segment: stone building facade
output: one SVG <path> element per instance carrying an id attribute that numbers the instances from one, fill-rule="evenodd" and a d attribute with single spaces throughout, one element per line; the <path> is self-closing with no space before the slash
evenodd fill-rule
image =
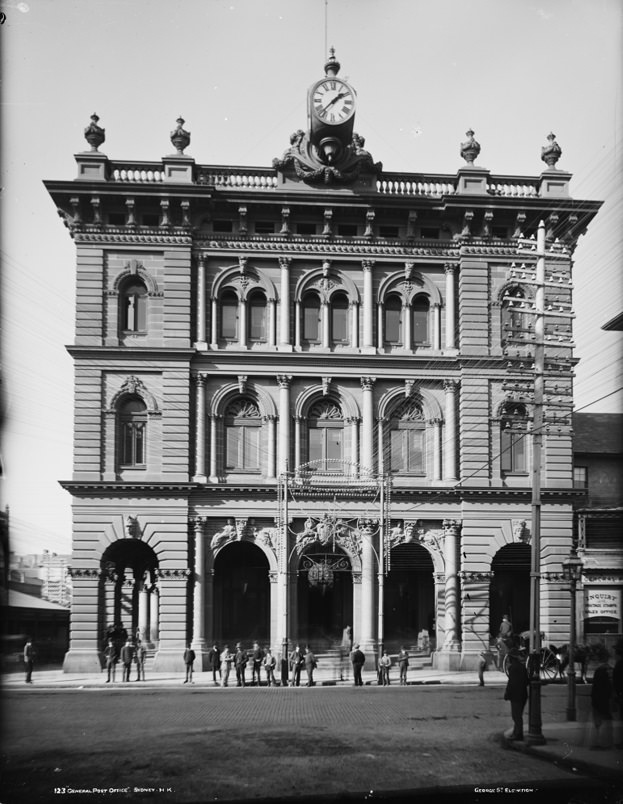
<path id="1" fill-rule="evenodd" d="M 177 151 L 158 162 L 114 162 L 99 150 L 106 136 L 95 115 L 85 134 L 92 150 L 77 154 L 77 178 L 45 183 L 75 243 L 77 255 L 76 337 L 68 350 L 75 363 L 75 454 L 73 478 L 62 483 L 72 497 L 73 527 L 71 640 L 65 670 L 99 671 L 102 637 L 109 623 L 120 622 L 154 647 L 156 669 L 178 668 L 186 641 L 203 660 L 212 643 L 260 640 L 278 653 L 299 639 L 319 652 L 339 641 L 347 624 L 366 652 L 413 643 L 425 632 L 439 667 L 471 668 L 507 612 L 519 631 L 528 628 L 531 534 L 531 406 L 509 386 L 509 334 L 525 331 L 533 291 L 510 277 L 520 238 L 533 236 L 541 219 L 565 269 L 570 273 L 574 246 L 600 205 L 569 197 L 570 174 L 555 168 L 560 151 L 552 135 L 545 149 L 546 168 L 539 176 L 496 176 L 474 164 L 480 148 L 471 131 L 460 149 L 466 164 L 450 175 L 386 173 L 353 130 L 354 102 L 333 55 L 309 95 L 310 121 L 307 131 L 294 132 L 284 155 L 265 168 L 200 164 L 184 153 L 191 139 L 181 119 L 170 137 Z M 565 642 L 568 634 L 568 596 L 560 571 L 572 542 L 574 497 L 571 432 L 560 428 L 543 438 L 540 626 L 551 642 Z"/>

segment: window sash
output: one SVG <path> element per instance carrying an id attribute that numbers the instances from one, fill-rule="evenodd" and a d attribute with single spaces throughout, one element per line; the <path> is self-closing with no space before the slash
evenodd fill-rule
<path id="1" fill-rule="evenodd" d="M 308 341 L 315 342 L 319 342 L 319 331 L 320 307 L 307 302 L 303 308 L 303 338 Z"/>
<path id="2" fill-rule="evenodd" d="M 427 343 L 429 339 L 428 330 L 429 313 L 428 308 L 415 306 L 413 309 L 413 328 L 412 335 L 414 343 Z"/>
<path id="3" fill-rule="evenodd" d="M 519 432 L 504 428 L 504 423 L 502 423 L 501 442 L 501 465 L 502 471 L 512 473 L 527 473 L 526 441 L 526 431 Z"/>
<path id="4" fill-rule="evenodd" d="M 122 431 L 121 444 L 122 448 L 121 463 L 126 466 L 137 466 L 145 464 L 145 446 L 146 426 L 146 422 L 124 421 L 122 424 Z"/>
<path id="5" fill-rule="evenodd" d="M 235 425 L 226 426 L 226 471 L 258 472 L 260 468 L 260 443 L 261 427 L 257 425 Z"/>
<path id="6" fill-rule="evenodd" d="M 126 294 L 124 298 L 124 311 L 123 330 L 131 332 L 142 332 L 146 330 L 147 297 L 145 292 L 136 291 Z"/>
<path id="7" fill-rule="evenodd" d="M 228 340 L 236 340 L 238 336 L 238 303 L 231 299 L 224 299 L 221 304 L 221 337 Z"/>
<path id="8" fill-rule="evenodd" d="M 335 342 L 346 342 L 348 339 L 348 308 L 340 306 L 331 306 L 331 322 L 332 340 Z"/>
<path id="9" fill-rule="evenodd" d="M 262 300 L 258 300 L 250 302 L 249 319 L 249 335 L 251 340 L 262 341 L 266 341 L 266 303 Z"/>
<path id="10" fill-rule="evenodd" d="M 402 428 L 398 427 L 390 431 L 390 468 L 393 473 L 425 474 L 425 465 L 424 442 L 425 431 L 420 428 Z"/>
<path id="11" fill-rule="evenodd" d="M 340 461 L 343 457 L 343 426 L 310 426 L 308 442 L 309 447 L 308 454 L 308 461 L 318 462 L 318 468 L 322 471 L 329 471 L 336 468 L 335 461 Z"/>

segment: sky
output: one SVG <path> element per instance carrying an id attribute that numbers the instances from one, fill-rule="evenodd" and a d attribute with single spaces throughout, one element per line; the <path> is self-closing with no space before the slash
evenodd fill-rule
<path id="1" fill-rule="evenodd" d="M 601 331 L 603 324 L 623 311 L 622 253 L 623 187 L 621 140 L 623 4 L 618 0 L 219 0 L 32 0 L 0 2 L 2 63 L 0 173 L 1 332 L 3 404 L 1 505 L 10 507 L 12 549 L 16 552 L 71 552 L 70 498 L 57 481 L 71 479 L 73 365 L 64 347 L 74 341 L 75 247 L 42 183 L 44 179 L 69 180 L 76 176 L 75 154 L 89 149 L 82 133 L 96 111 L 107 138 L 100 150 L 114 160 L 158 160 L 173 151 L 168 135 L 181 114 L 193 139 L 185 152 L 199 163 L 267 166 L 288 147 L 290 133 L 306 126 L 306 91 L 322 75 L 328 47 L 334 46 L 345 78 L 358 90 L 356 130 L 366 138 L 366 148 L 386 170 L 454 174 L 463 163 L 458 150 L 470 126 L 482 148 L 477 164 L 499 174 L 539 175 L 544 168 L 539 155 L 551 130 L 564 152 L 557 167 L 573 174 L 571 196 L 605 202 L 576 250 L 574 267 L 577 357 L 576 409 L 591 412 L 623 412 L 623 333 Z"/>

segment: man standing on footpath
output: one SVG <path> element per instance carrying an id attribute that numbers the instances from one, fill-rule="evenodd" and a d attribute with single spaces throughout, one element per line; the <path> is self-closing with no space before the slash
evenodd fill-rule
<path id="1" fill-rule="evenodd" d="M 187 642 L 187 646 L 185 650 L 183 655 L 183 659 L 185 664 L 186 672 L 185 681 L 182 683 L 193 683 L 193 666 L 195 658 L 195 652 L 191 648 L 191 644 Z"/>
<path id="2" fill-rule="evenodd" d="M 360 649 L 359 644 L 356 644 L 351 655 L 351 661 L 353 666 L 354 686 L 363 686 L 362 674 L 362 670 L 365 663 L 365 655 Z"/>
<path id="3" fill-rule="evenodd" d="M 34 666 L 35 649 L 30 637 L 28 637 L 25 645 L 23 654 L 25 669 L 25 683 L 32 684 L 32 674 Z"/>
<path id="4" fill-rule="evenodd" d="M 527 671 L 516 650 L 511 650 L 509 653 L 510 665 L 506 690 L 503 698 L 511 703 L 511 713 L 514 725 L 512 735 L 507 739 L 521 741 L 524 739 L 523 732 L 523 713 L 528 696 L 529 679 Z"/>
<path id="5" fill-rule="evenodd" d="M 220 686 L 221 674 L 221 661 L 219 649 L 217 644 L 214 644 L 208 655 L 208 666 L 212 671 L 213 681 L 216 686 Z M 218 682 L 217 679 L 217 673 L 218 675 Z"/>
<path id="6" fill-rule="evenodd" d="M 134 648 L 130 639 L 128 638 L 121 650 L 121 659 L 123 666 L 123 676 L 122 678 L 123 682 L 130 682 L 130 676 L 132 663 L 134 656 Z"/>
<path id="7" fill-rule="evenodd" d="M 265 655 L 258 642 L 253 642 L 252 661 L 252 684 L 257 683 L 257 687 L 261 685 L 261 676 L 260 678 L 262 664 Z"/>
<path id="8" fill-rule="evenodd" d="M 246 687 L 245 671 L 248 660 L 248 654 L 242 648 L 241 642 L 236 645 L 236 652 L 234 661 L 236 673 L 236 678 L 237 686 Z"/>

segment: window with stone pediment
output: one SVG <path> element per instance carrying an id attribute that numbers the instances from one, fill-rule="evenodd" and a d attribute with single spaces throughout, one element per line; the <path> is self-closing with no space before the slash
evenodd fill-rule
<path id="1" fill-rule="evenodd" d="M 248 327 L 249 339 L 253 342 L 265 342 L 267 339 L 267 303 L 265 294 L 261 291 L 254 291 L 250 296 L 248 302 Z"/>
<path id="2" fill-rule="evenodd" d="M 260 471 L 260 452 L 262 419 L 259 409 L 255 401 L 247 398 L 237 398 L 227 406 L 224 417 L 225 431 L 226 472 L 236 472 L 255 473 Z"/>
<path id="3" fill-rule="evenodd" d="M 420 405 L 414 400 L 407 400 L 392 412 L 389 425 L 389 464 L 391 473 L 425 475 L 425 450 L 426 423 Z"/>
<path id="4" fill-rule="evenodd" d="M 121 330 L 125 332 L 145 332 L 147 328 L 147 309 L 148 291 L 146 286 L 140 278 L 133 277 L 122 284 L 120 292 L 120 320 Z"/>
<path id="5" fill-rule="evenodd" d="M 123 398 L 118 406 L 118 436 L 119 462 L 122 468 L 143 468 L 146 463 L 147 415 L 147 408 L 145 402 L 138 396 L 134 395 Z"/>
<path id="6" fill-rule="evenodd" d="M 239 307 L 237 294 L 232 290 L 225 290 L 220 297 L 220 337 L 225 340 L 234 341 L 238 339 L 238 329 Z"/>
<path id="7" fill-rule="evenodd" d="M 333 400 L 323 400 L 313 405 L 308 416 L 308 462 L 313 462 L 320 471 L 339 471 L 339 462 L 343 460 L 343 447 L 344 425 L 343 415 L 339 406 Z"/>
<path id="8" fill-rule="evenodd" d="M 528 415 L 524 405 L 511 402 L 507 402 L 502 408 L 500 422 L 500 438 L 501 468 L 502 472 L 510 474 L 527 474 L 527 449 Z"/>

